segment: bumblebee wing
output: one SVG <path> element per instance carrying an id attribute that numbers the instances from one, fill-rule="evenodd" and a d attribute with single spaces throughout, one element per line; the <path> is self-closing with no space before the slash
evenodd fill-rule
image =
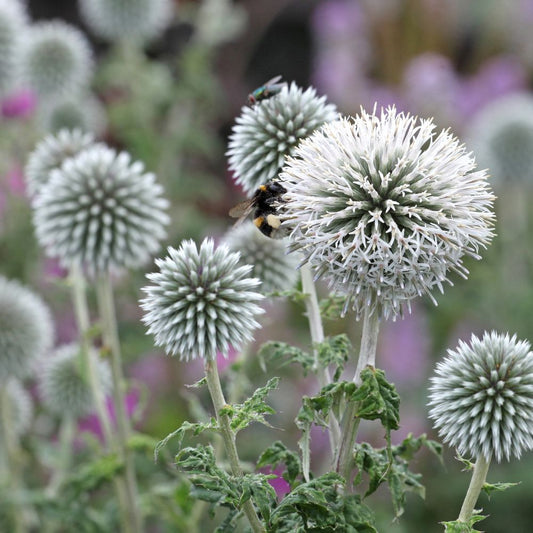
<path id="1" fill-rule="evenodd" d="M 239 219 L 235 222 L 234 226 L 240 225 L 253 210 L 256 202 L 253 198 L 252 199 L 241 202 L 236 205 L 230 209 L 229 214 L 230 217 Z"/>

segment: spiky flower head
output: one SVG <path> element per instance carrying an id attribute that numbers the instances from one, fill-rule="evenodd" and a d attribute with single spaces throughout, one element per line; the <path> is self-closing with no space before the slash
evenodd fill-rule
<path id="1" fill-rule="evenodd" d="M 517 340 L 516 336 L 493 332 L 484 334 L 481 340 L 473 334 L 469 345 L 461 340 L 456 350 L 449 350 L 446 358 L 437 364 L 436 375 L 431 378 L 432 384 L 430 388 L 429 415 L 434 421 L 434 426 L 444 441 L 457 448 L 461 454 L 468 454 L 475 458 L 482 456 L 488 461 L 494 456 L 498 462 L 513 457 L 519 458 L 522 452 L 533 449 L 533 356 L 529 342 Z"/>
<path id="2" fill-rule="evenodd" d="M 86 132 L 90 132 L 99 137 L 105 130 L 107 121 L 104 109 L 99 100 L 90 94 L 84 93 L 57 101 L 52 101 L 41 106 L 39 116 L 40 122 L 44 130 L 48 132 L 58 132 L 64 129 L 71 130 L 77 129 Z"/>
<path id="3" fill-rule="evenodd" d="M 17 379 L 10 378 L 2 387 L 6 387 L 7 394 L 6 397 L 8 402 L 7 409 L 10 422 L 9 429 L 13 431 L 15 435 L 19 436 L 25 433 L 30 427 L 33 416 L 33 402 L 30 394 Z M 0 443 L 5 439 L 0 438 Z M 0 437 L 2 430 L 0 426 Z"/>
<path id="4" fill-rule="evenodd" d="M 533 186 L 533 97 L 528 94 L 515 94 L 497 100 L 483 108 L 475 117 L 466 134 L 469 139 L 469 143 L 480 163 L 490 169 L 490 174 L 496 184 L 503 186 L 507 183 L 524 183 Z"/>
<path id="5" fill-rule="evenodd" d="M 44 366 L 40 375 L 39 388 L 44 405 L 52 414 L 62 417 L 69 416 L 73 418 L 79 418 L 89 413 L 94 407 L 93 398 L 86 369 L 83 365 L 84 361 L 80 355 L 80 347 L 74 343 L 60 347 L 47 360 L 43 362 Z M 96 366 L 99 382 L 105 394 L 111 390 L 111 374 L 107 361 L 100 359 L 96 359 Z M 90 356 L 96 358 L 97 353 L 91 353 Z"/>
<path id="6" fill-rule="evenodd" d="M 43 99 L 56 99 L 65 97 L 78 92 L 88 84 L 92 71 L 92 54 L 88 41 L 81 31 L 72 26 L 58 20 L 38 23 L 30 27 L 25 35 L 25 39 L 21 55 L 21 72 L 24 82 Z"/>
<path id="7" fill-rule="evenodd" d="M 326 125 L 300 144 L 283 169 L 281 182 L 288 192 L 283 195 L 283 220 L 291 229 L 291 250 L 300 250 L 319 276 L 325 275 L 334 289 L 346 295 L 345 312 L 351 305 L 359 317 L 365 308 L 386 318 L 400 315 L 404 303 L 437 287 L 441 290 L 451 268 L 466 278 L 468 271 L 462 264 L 462 256 L 466 254 L 479 259 L 478 250 L 492 239 L 493 200 L 484 171 L 476 171 L 475 160 L 447 130 L 436 135 L 432 120 L 421 120 L 389 108 L 379 114 L 362 112 L 357 118 L 340 120 Z"/>
<path id="8" fill-rule="evenodd" d="M 80 11 L 85 21 L 98 36 L 110 41 L 143 41 L 151 39 L 160 34 L 172 21 L 173 5 L 171 0 L 79 0 Z"/>
<path id="9" fill-rule="evenodd" d="M 47 135 L 43 140 L 39 142 L 34 150 L 30 154 L 25 170 L 26 185 L 28 194 L 32 197 L 39 193 L 39 189 L 49 181 L 51 171 L 60 168 L 64 161 L 70 157 L 74 156 L 94 143 L 94 138 L 92 134 L 84 132 L 78 129 L 71 130 L 63 129 L 56 133 Z"/>
<path id="10" fill-rule="evenodd" d="M 240 252 L 240 264 L 248 264 L 253 266 L 251 274 L 261 280 L 260 290 L 264 295 L 275 291 L 288 290 L 294 286 L 298 276 L 298 255 L 287 253 L 287 239 L 274 239 L 264 236 L 250 221 L 234 227 L 227 232 L 224 241 L 232 251 Z"/>
<path id="11" fill-rule="evenodd" d="M 177 250 L 169 246 L 167 258 L 155 260 L 160 271 L 146 275 L 153 284 L 142 288 L 147 296 L 140 303 L 145 312 L 143 322 L 149 327 L 148 334 L 154 334 L 156 345 L 163 347 L 168 354 L 178 355 L 182 361 L 197 358 L 214 359 L 218 351 L 226 357 L 231 347 L 238 349 L 244 342 L 252 340 L 252 333 L 259 325 L 255 317 L 264 311 L 257 303 L 264 298 L 258 291 L 259 279 L 249 277 L 252 265 L 239 265 L 239 253 L 231 252 L 226 245 L 214 246 L 212 239 L 205 239 L 199 247 L 191 240 L 183 241 Z"/>
<path id="12" fill-rule="evenodd" d="M 58 257 L 64 266 L 75 264 L 84 265 L 93 273 L 139 266 L 144 263 L 159 249 L 161 240 L 166 236 L 165 226 L 170 222 L 166 211 L 169 202 L 163 197 L 163 188 L 156 181 L 155 174 L 146 172 L 142 163 L 133 161 L 127 152 L 120 153 L 102 144 L 96 144 L 82 151 L 75 157 L 66 160 L 60 169 L 53 170 L 46 186 L 42 187 L 34 202 L 34 223 L 38 240 L 51 256 Z"/>
<path id="13" fill-rule="evenodd" d="M 326 123 L 339 118 L 334 104 L 327 104 L 325 96 L 318 97 L 314 88 L 310 87 L 304 91 L 292 82 L 289 86 L 284 86 L 279 93 L 252 106 L 243 107 L 242 114 L 237 118 L 230 137 L 228 153 L 230 170 L 234 172 L 235 181 L 241 185 L 246 195 L 251 196 L 259 186 L 264 184 L 277 176 L 284 162 L 285 156 L 291 154 L 300 140 L 308 136 L 316 129 Z"/>
<path id="14" fill-rule="evenodd" d="M 23 34 L 27 24 L 27 15 L 22 5 L 19 0 L 0 0 L 0 96 L 4 96 L 13 88 L 16 83 L 17 75 L 17 68 Z"/>
<path id="15" fill-rule="evenodd" d="M 51 347 L 53 339 L 53 326 L 50 312 L 42 299 L 29 289 L 16 282 L 0 276 L 0 386 L 10 378 L 23 378 L 29 375 L 36 359 L 42 355 Z"/>

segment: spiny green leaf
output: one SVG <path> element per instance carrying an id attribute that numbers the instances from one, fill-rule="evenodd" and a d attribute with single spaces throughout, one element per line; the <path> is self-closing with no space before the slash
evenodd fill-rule
<path id="1" fill-rule="evenodd" d="M 302 292 L 301 290 L 295 289 L 289 289 L 291 290 L 279 291 L 273 291 L 267 295 L 270 297 L 280 297 L 288 299 L 298 304 L 304 302 L 307 297 L 306 293 Z"/>
<path id="2" fill-rule="evenodd" d="M 346 334 L 341 334 L 334 336 L 325 338 L 323 342 L 317 344 L 315 347 L 317 349 L 319 365 L 324 367 L 328 367 L 333 364 L 335 367 L 335 371 L 333 379 L 334 382 L 338 381 L 344 369 L 345 363 L 348 361 L 350 354 L 353 350 L 350 340 Z"/>
<path id="3" fill-rule="evenodd" d="M 282 464 L 286 466 L 286 471 L 284 472 L 282 477 L 287 481 L 292 489 L 294 487 L 297 477 L 301 476 L 302 470 L 301 463 L 298 454 L 290 450 L 280 441 L 276 441 L 263 452 L 259 458 L 257 465 L 258 468 L 269 466 L 274 470 L 278 465 Z"/>
<path id="4" fill-rule="evenodd" d="M 207 430 L 217 430 L 219 427 L 215 418 L 212 418 L 208 423 L 193 423 L 186 421 L 176 430 L 168 435 L 155 446 L 154 453 L 154 460 L 157 461 L 160 450 L 166 446 L 170 440 L 176 438 L 178 441 L 178 448 L 181 448 L 183 440 L 187 432 L 191 432 L 195 436 Z"/>
<path id="5" fill-rule="evenodd" d="M 346 297 L 341 295 L 331 294 L 327 298 L 320 300 L 319 305 L 320 313 L 323 319 L 328 320 L 338 320 L 342 316 L 342 312 L 344 308 L 346 301 Z"/>
<path id="6" fill-rule="evenodd" d="M 98 489 L 104 484 L 110 482 L 123 468 L 123 463 L 114 453 L 97 459 L 88 464 L 82 466 L 74 475 L 69 478 L 65 484 L 65 491 L 74 496 L 92 491 Z"/>
<path id="7" fill-rule="evenodd" d="M 463 471 L 470 471 L 474 469 L 475 463 L 463 457 L 458 453 L 457 454 L 455 458 L 455 459 L 462 463 L 463 463 L 464 469 L 463 467 Z"/>
<path id="8" fill-rule="evenodd" d="M 278 387 L 279 381 L 277 377 L 269 380 L 265 386 L 257 389 L 253 394 L 251 398 L 248 398 L 243 404 L 227 405 L 219 412 L 230 417 L 232 430 L 236 433 L 247 427 L 253 422 L 258 422 L 268 427 L 272 427 L 265 419 L 265 415 L 270 415 L 275 414 L 275 410 L 264 401 L 270 392 Z"/>
<path id="9" fill-rule="evenodd" d="M 276 365 L 280 367 L 286 366 L 290 364 L 297 363 L 301 365 L 305 376 L 314 369 L 314 359 L 313 355 L 299 348 L 283 342 L 270 341 L 263 344 L 258 352 L 258 356 L 261 361 L 266 361 L 270 364 Z"/>
<path id="10" fill-rule="evenodd" d="M 509 483 L 501 482 L 497 482 L 492 484 L 486 482 L 481 489 L 487 494 L 489 498 L 493 492 L 502 492 L 510 488 L 521 484 L 521 482 Z"/>
<path id="11" fill-rule="evenodd" d="M 451 521 L 447 522 L 439 522 L 445 526 L 445 533 L 482 533 L 481 531 L 473 529 L 473 527 L 476 523 L 481 521 L 488 517 L 486 515 L 481 515 L 481 510 L 475 510 L 473 515 L 468 522 Z"/>
<path id="12" fill-rule="evenodd" d="M 200 388 L 207 385 L 207 379 L 205 376 L 196 382 L 192 384 L 185 384 L 185 387 L 188 388 Z"/>

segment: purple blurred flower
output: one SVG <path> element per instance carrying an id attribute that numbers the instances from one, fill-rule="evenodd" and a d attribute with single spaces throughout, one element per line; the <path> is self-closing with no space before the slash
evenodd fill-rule
<path id="1" fill-rule="evenodd" d="M 1 113 L 4 118 L 17 119 L 25 119 L 30 117 L 35 111 L 37 104 L 37 99 L 35 94 L 29 89 L 22 89 L 17 92 L 8 96 L 1 101 Z"/>
<path id="2" fill-rule="evenodd" d="M 276 468 L 273 470 L 269 467 L 260 469 L 261 473 L 268 475 L 273 474 L 277 476 L 277 477 L 269 480 L 268 482 L 274 489 L 279 500 L 281 500 L 286 494 L 290 492 L 290 487 L 288 483 L 282 476 L 284 472 L 280 467 Z"/>
<path id="3" fill-rule="evenodd" d="M 412 433 L 414 437 L 417 437 L 424 433 L 427 433 L 428 427 L 425 414 L 417 412 L 416 409 L 403 406 L 400 407 L 400 427 L 398 430 L 391 432 L 391 443 L 394 445 L 399 444 L 407 437 L 409 433 Z"/>
<path id="4" fill-rule="evenodd" d="M 154 353 L 145 356 L 134 362 L 129 369 L 130 377 L 145 384 L 151 390 L 160 390 L 171 384 L 172 379 L 172 375 L 169 371 L 168 358 L 160 353 Z"/>
<path id="5" fill-rule="evenodd" d="M 313 13 L 312 26 L 317 35 L 324 39 L 332 38 L 337 40 L 346 36 L 351 36 L 364 30 L 365 24 L 365 19 L 363 11 L 358 2 L 342 0 L 330 0 L 330 1 L 319 4 Z"/>
<path id="6" fill-rule="evenodd" d="M 19 165 L 14 165 L 6 174 L 6 180 L 9 191 L 14 195 L 24 197 L 25 195 L 25 184 L 24 177 L 22 169 Z"/>
<path id="7" fill-rule="evenodd" d="M 406 315 L 404 319 L 386 323 L 382 333 L 377 360 L 380 367 L 384 369 L 388 380 L 402 384 L 413 384 L 420 383 L 428 373 L 430 344 L 429 335 L 425 318 L 418 306 L 414 303 L 411 314 Z"/>
<path id="8" fill-rule="evenodd" d="M 528 76 L 526 70 L 517 57 L 510 55 L 503 55 L 489 59 L 485 62 L 476 74 L 463 81 L 457 104 L 461 115 L 466 121 L 489 103 L 505 95 L 515 92 L 526 91 L 528 86 Z"/>

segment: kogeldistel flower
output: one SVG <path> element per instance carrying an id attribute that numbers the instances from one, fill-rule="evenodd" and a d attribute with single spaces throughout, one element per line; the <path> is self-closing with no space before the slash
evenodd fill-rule
<path id="1" fill-rule="evenodd" d="M 255 317 L 264 311 L 258 304 L 264 297 L 258 291 L 260 280 L 249 277 L 252 265 L 239 266 L 239 254 L 232 252 L 224 244 L 215 248 L 212 239 L 204 239 L 199 249 L 192 240 L 183 241 L 178 250 L 169 246 L 167 258 L 155 260 L 160 271 L 146 275 L 153 284 L 142 288 L 147 296 L 141 302 L 141 307 L 146 311 L 142 321 L 149 326 L 148 333 L 154 335 L 156 345 L 163 347 L 169 355 L 178 355 L 182 361 L 197 358 L 214 359 L 219 351 L 226 357 L 230 347 L 237 349 L 245 342 L 252 340 L 253 331 L 259 327 Z"/>
<path id="2" fill-rule="evenodd" d="M 246 222 L 229 230 L 225 237 L 224 241 L 231 250 L 240 253 L 240 263 L 252 265 L 251 275 L 261 280 L 260 291 L 264 294 L 276 291 L 288 290 L 294 286 L 298 277 L 298 256 L 294 254 L 287 254 L 287 239 L 274 239 L 264 236 L 252 222 Z"/>
<path id="3" fill-rule="evenodd" d="M 88 378 L 85 374 L 82 359 L 79 352 L 80 346 L 73 344 L 60 347 L 44 362 L 44 367 L 40 375 L 39 385 L 44 405 L 52 413 L 60 417 L 70 416 L 75 419 L 87 414 L 94 408 L 93 397 Z M 111 388 L 111 374 L 108 362 L 100 359 L 96 362 L 100 385 L 104 394 L 109 392 Z M 92 353 L 90 357 L 96 357 L 96 353 Z"/>
<path id="4" fill-rule="evenodd" d="M 439 434 L 449 445 L 457 448 L 461 454 L 467 454 L 475 458 L 483 457 L 487 461 L 494 457 L 499 461 L 513 457 L 519 458 L 522 452 L 533 449 L 533 354 L 528 341 L 519 341 L 516 337 L 493 332 L 484 334 L 482 340 L 473 335 L 469 345 L 461 340 L 456 350 L 449 350 L 446 358 L 437 364 L 436 375 L 431 379 L 429 413 Z"/>
<path id="5" fill-rule="evenodd" d="M 525 183 L 533 187 L 533 97 L 529 94 L 517 94 L 502 98 L 488 105 L 477 114 L 466 134 L 469 139 L 469 145 L 474 151 L 479 162 L 490 169 L 490 174 L 496 184 L 502 187 L 509 183 Z"/>
<path id="6" fill-rule="evenodd" d="M 76 155 L 93 144 L 95 140 L 92 134 L 83 132 L 78 129 L 71 130 L 63 129 L 57 133 L 47 135 L 43 140 L 38 143 L 36 147 L 30 155 L 25 170 L 26 183 L 28 194 L 32 197 L 38 193 L 39 189 L 49 181 L 51 171 L 60 168 L 63 162 L 67 159 Z"/>
<path id="7" fill-rule="evenodd" d="M 489 188 L 486 171 L 476 171 L 475 160 L 447 130 L 436 135 L 432 120 L 421 120 L 389 108 L 379 114 L 362 112 L 358 118 L 341 120 L 328 124 L 300 143 L 283 168 L 281 182 L 288 192 L 283 195 L 283 220 L 291 230 L 291 249 L 300 251 L 315 270 L 317 278 L 323 276 L 329 280 L 330 286 L 346 295 L 345 312 L 351 305 L 359 317 L 365 308 L 384 317 L 396 317 L 402 310 L 403 305 L 418 295 L 428 294 L 435 287 L 442 291 L 444 282 L 448 282 L 448 271 L 453 270 L 466 278 L 468 271 L 461 262 L 465 254 L 479 259 L 478 250 L 489 243 L 493 235 L 493 196 Z"/>
<path id="8" fill-rule="evenodd" d="M 299 141 L 324 124 L 338 118 L 336 107 L 332 104 L 326 104 L 326 96 L 318 97 L 314 88 L 309 88 L 304 91 L 293 83 L 282 89 L 280 93 L 251 107 L 247 106 L 243 107 L 242 114 L 237 118 L 230 137 L 228 153 L 230 170 L 234 172 L 235 181 L 241 185 L 246 195 L 251 196 L 259 186 L 266 183 L 277 176 L 284 162 L 285 156 L 292 153 Z"/>
<path id="9" fill-rule="evenodd" d="M 17 379 L 11 379 L 1 387 L 6 387 L 8 392 L 7 396 L 9 404 L 8 406 L 10 419 L 10 423 L 9 428 L 18 436 L 22 435 L 30 429 L 34 411 L 33 406 L 33 401 L 30 394 Z M 0 432 L 2 432 L 2 428 L 0 425 Z M 4 440 L 0 438 L 0 443 Z"/>
<path id="10" fill-rule="evenodd" d="M 92 53 L 88 42 L 84 34 L 73 26 L 58 20 L 49 22 L 41 22 L 30 27 L 25 36 L 21 57 L 21 72 L 24 82 L 42 98 L 47 99 L 55 99 L 62 98 L 77 92 L 88 84 L 92 69 Z"/>
<path id="11" fill-rule="evenodd" d="M 34 361 L 43 354 L 51 347 L 53 340 L 53 326 L 50 312 L 42 299 L 30 290 L 15 281 L 9 280 L 0 276 L 0 386 L 10 378 L 25 378 L 31 371 Z"/>
<path id="12" fill-rule="evenodd" d="M 165 226 L 170 222 L 166 210 L 169 202 L 163 197 L 163 189 L 156 181 L 155 174 L 146 172 L 142 163 L 132 161 L 130 155 L 124 152 L 120 153 L 99 143 L 82 151 L 77 156 L 66 160 L 60 169 L 52 170 L 48 183 L 40 191 L 34 202 L 34 223 L 38 240 L 51 256 L 57 256 L 66 267 L 73 264 L 85 265 L 93 272 L 102 272 L 110 269 L 131 268 L 143 264 L 159 249 L 161 240 L 166 236 Z"/>
<path id="13" fill-rule="evenodd" d="M 79 0 L 80 11 L 84 19 L 94 32 L 102 38 L 112 41 L 130 40 L 141 41 L 147 40 L 157 36 L 171 23 L 173 7 L 172 0 Z"/>

